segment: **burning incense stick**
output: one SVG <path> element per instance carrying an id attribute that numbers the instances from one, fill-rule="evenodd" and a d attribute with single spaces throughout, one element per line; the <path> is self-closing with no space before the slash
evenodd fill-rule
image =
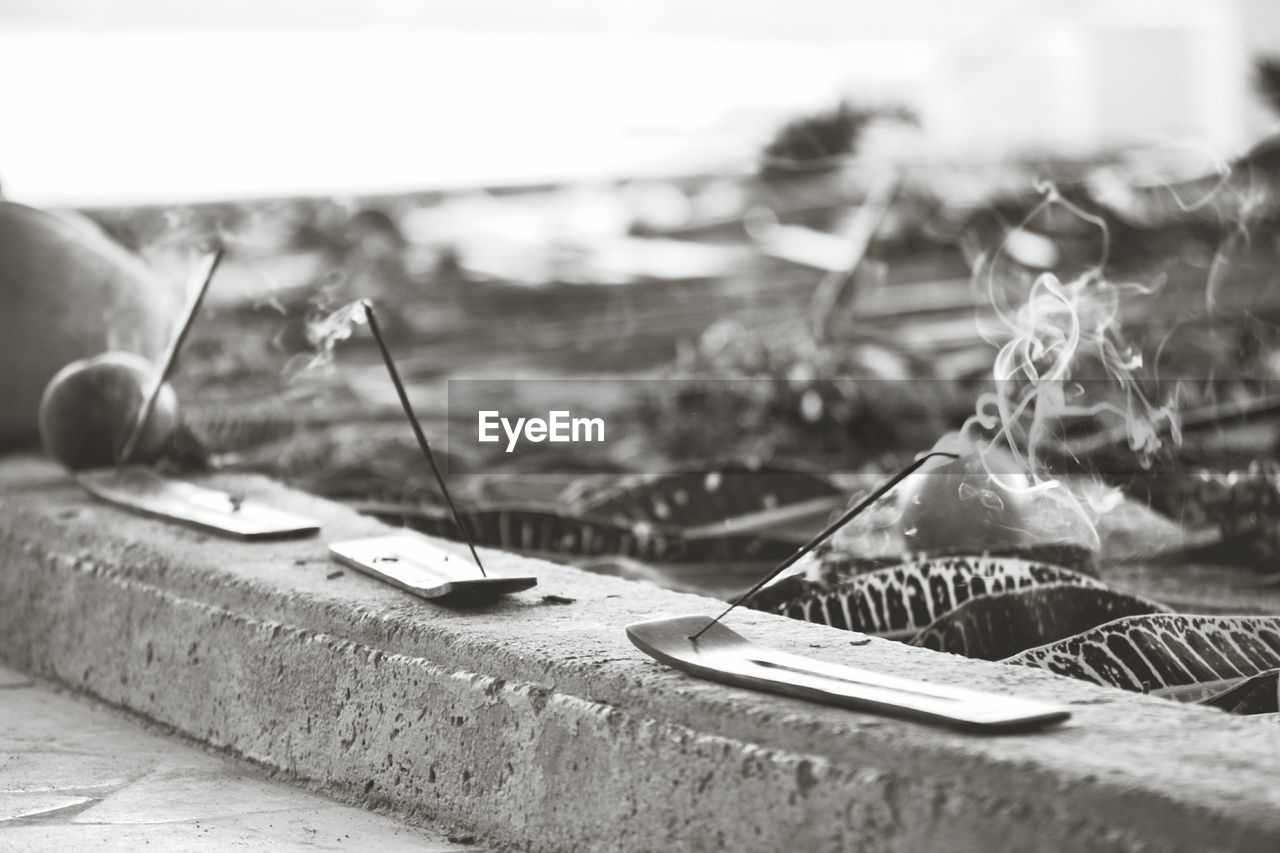
<path id="1" fill-rule="evenodd" d="M 179 329 L 170 341 L 159 370 L 146 394 L 130 431 L 118 455 L 117 472 L 129 461 L 150 418 L 161 389 L 174 368 L 178 354 L 188 334 L 223 255 L 223 250 L 219 248 L 205 257 L 192 276 L 191 281 L 196 282 L 197 286 L 188 303 Z"/>
<path id="2" fill-rule="evenodd" d="M 454 519 L 465 539 L 482 576 L 488 577 L 473 542 L 470 532 L 451 497 L 444 479 L 418 420 L 413 410 L 395 364 L 387 348 L 370 302 L 365 299 L 362 304 L 367 322 L 396 391 L 406 416 L 409 421 L 420 449 L 427 460 Z"/>
<path id="3" fill-rule="evenodd" d="M 927 461 L 936 457 L 959 458 L 958 454 L 941 451 L 932 451 L 921 456 L 902 469 L 868 496 L 815 536 L 735 600 L 721 613 L 687 639 L 694 641 L 710 628 L 718 623 L 732 611 L 758 593 L 765 585 L 814 549 L 850 521 L 886 494 L 908 476 L 916 471 Z"/>

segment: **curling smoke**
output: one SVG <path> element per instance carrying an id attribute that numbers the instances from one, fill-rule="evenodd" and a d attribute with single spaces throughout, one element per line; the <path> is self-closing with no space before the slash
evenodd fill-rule
<path id="1" fill-rule="evenodd" d="M 350 338 L 358 327 L 367 323 L 365 308 L 367 300 L 359 299 L 308 323 L 306 329 L 306 339 L 314 350 L 314 354 L 307 365 L 307 369 L 328 368 L 332 365 L 334 349 L 337 344 Z"/>
<path id="2" fill-rule="evenodd" d="M 1025 295 L 1019 305 L 995 284 L 994 266 L 999 253 L 988 264 L 987 286 L 997 323 L 983 333 L 998 349 L 993 365 L 994 388 L 980 396 L 975 411 L 958 433 L 947 435 L 934 446 L 967 456 L 944 477 L 941 470 L 928 475 L 929 484 L 908 492 L 904 526 L 919 531 L 942 528 L 962 537 L 967 533 L 982 547 L 1039 542 L 1072 542 L 1098 548 L 1097 517 L 1120 500 L 1118 491 L 1089 478 L 1064 480 L 1054 472 L 1059 463 L 1071 460 L 1064 439 L 1065 428 L 1086 418 L 1096 429 L 1117 421 L 1126 436 L 1129 449 L 1145 464 L 1159 447 L 1166 427 L 1178 441 L 1178 420 L 1172 404 L 1152 404 L 1142 388 L 1143 354 L 1123 339 L 1119 311 L 1123 298 L 1151 293 L 1146 287 L 1112 284 L 1102 277 L 1107 232 L 1105 223 L 1069 204 L 1050 187 L 1039 210 L 1055 202 L 1103 230 L 1104 255 L 1091 271 L 1066 284 L 1047 272 L 1027 285 L 1025 276 L 1013 282 Z M 944 544 L 936 534 L 919 535 L 915 546 L 925 548 Z"/>

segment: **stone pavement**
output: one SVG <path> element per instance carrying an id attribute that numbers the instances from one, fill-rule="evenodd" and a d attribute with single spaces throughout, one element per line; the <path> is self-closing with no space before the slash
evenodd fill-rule
<path id="1" fill-rule="evenodd" d="M 420 853 L 483 853 L 483 847 L 450 841 L 441 833 L 403 825 L 388 817 L 331 801 L 321 796 L 268 779 L 262 771 L 154 730 L 114 709 L 51 687 L 0 666 L 0 851 L 136 850 L 149 845 L 161 850 L 341 850 L 416 851 Z"/>

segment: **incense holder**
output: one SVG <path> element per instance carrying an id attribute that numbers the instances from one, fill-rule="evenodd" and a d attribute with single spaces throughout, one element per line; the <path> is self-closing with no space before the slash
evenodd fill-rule
<path id="1" fill-rule="evenodd" d="M 133 512 L 212 533 L 242 540 L 264 540 L 305 537 L 318 533 L 319 525 L 316 521 L 281 510 L 260 502 L 163 476 L 143 467 L 129 466 L 120 470 L 102 469 L 79 473 L 75 478 L 78 484 L 93 496 Z"/>
<path id="2" fill-rule="evenodd" d="M 1040 701 L 967 690 L 818 661 L 756 645 L 725 626 L 704 616 L 686 616 L 632 624 L 625 629 L 633 645 L 657 661 L 703 679 L 750 689 L 796 697 L 833 706 L 900 717 L 982 733 L 1008 733 L 1030 731 L 1059 723 L 1071 716 L 1066 708 Z M 690 638 L 701 631 L 697 641 Z"/>
<path id="3" fill-rule="evenodd" d="M 422 538 L 408 535 L 392 535 L 336 542 L 330 546 L 330 557 L 338 562 L 419 597 L 439 603 L 481 604 L 501 596 L 535 587 L 537 579 L 531 576 L 483 576 L 477 565 Z"/>

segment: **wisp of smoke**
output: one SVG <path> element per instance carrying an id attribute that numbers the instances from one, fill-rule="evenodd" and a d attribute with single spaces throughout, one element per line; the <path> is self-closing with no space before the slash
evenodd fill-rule
<path id="1" fill-rule="evenodd" d="M 306 334 L 308 342 L 314 349 L 314 354 L 307 365 L 308 370 L 320 368 L 328 369 L 332 366 L 334 349 L 339 342 L 349 339 L 357 328 L 367 322 L 365 308 L 367 300 L 360 299 L 342 306 L 315 321 L 307 323 Z"/>
<path id="2" fill-rule="evenodd" d="M 958 498 L 993 503 L 1012 496 L 1030 506 L 1035 540 L 1082 540 L 1096 548 L 1099 542 L 1094 520 L 1118 499 L 1118 492 L 1095 483 L 1070 485 L 1054 475 L 1054 463 L 1064 457 L 1063 430 L 1071 420 L 1118 418 L 1124 428 L 1129 449 L 1145 462 L 1160 447 L 1166 426 L 1178 438 L 1177 414 L 1172 404 L 1154 405 L 1141 388 L 1142 354 L 1123 339 L 1119 311 L 1122 298 L 1150 293 L 1139 285 L 1116 285 L 1103 278 L 1104 256 L 1092 270 L 1065 284 L 1049 272 L 1032 280 L 1019 306 L 997 290 L 993 272 L 986 282 L 999 325 L 987 337 L 998 349 L 992 368 L 994 388 L 979 397 L 975 411 L 958 434 L 949 437 L 938 446 L 976 454 L 988 476 L 986 488 L 963 482 Z M 1069 204 L 1049 186 L 1043 205 L 1058 203 L 1107 232 L 1105 222 Z"/>

